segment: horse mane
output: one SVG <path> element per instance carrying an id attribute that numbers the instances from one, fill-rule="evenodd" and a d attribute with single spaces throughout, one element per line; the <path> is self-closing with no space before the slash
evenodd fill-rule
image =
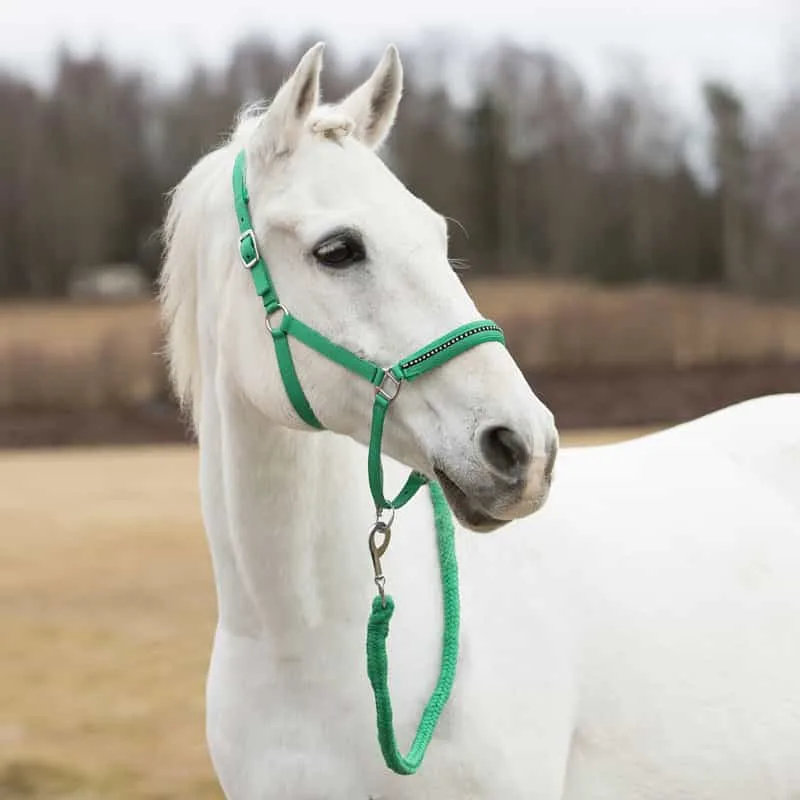
<path id="1" fill-rule="evenodd" d="M 219 207 L 226 207 L 219 192 L 229 192 L 231 171 L 235 155 L 247 142 L 266 110 L 265 104 L 257 103 L 245 107 L 238 117 L 232 133 L 221 145 L 201 158 L 171 192 L 162 237 L 164 248 L 163 264 L 159 279 L 159 295 L 163 325 L 165 330 L 165 353 L 171 384 L 182 409 L 196 431 L 199 424 L 202 379 L 200 357 L 198 315 L 200 250 L 209 230 L 207 216 L 217 205 L 215 198 L 220 198 Z M 350 133 L 351 127 L 342 125 L 342 114 L 332 106 L 319 106 L 311 116 L 308 125 L 315 135 L 339 138 Z"/>

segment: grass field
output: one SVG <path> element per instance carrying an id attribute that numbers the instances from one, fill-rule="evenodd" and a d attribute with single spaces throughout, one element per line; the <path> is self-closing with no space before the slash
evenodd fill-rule
<path id="1" fill-rule="evenodd" d="M 214 595 L 209 559 L 200 520 L 196 485 L 197 453 L 193 447 L 0 452 L 0 621 L 4 650 L 0 665 L 0 799 L 9 800 L 205 800 L 220 797 L 205 749 L 203 718 L 204 679 L 215 618 Z M 635 434 L 631 431 L 609 431 L 564 438 L 565 443 L 610 441 Z"/>

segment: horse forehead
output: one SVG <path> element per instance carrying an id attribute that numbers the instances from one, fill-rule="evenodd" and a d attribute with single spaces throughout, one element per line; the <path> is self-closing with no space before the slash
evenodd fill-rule
<path id="1" fill-rule="evenodd" d="M 367 219 L 376 221 L 387 215 L 401 215 L 396 219 L 411 218 L 418 224 L 427 220 L 435 223 L 438 215 L 411 192 L 377 155 L 350 136 L 335 142 L 316 136 L 297 155 L 294 173 L 295 185 L 305 197 L 305 201 L 324 209 L 349 209 Z"/>

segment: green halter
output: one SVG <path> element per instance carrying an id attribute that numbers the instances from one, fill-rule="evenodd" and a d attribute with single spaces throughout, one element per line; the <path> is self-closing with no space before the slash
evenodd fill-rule
<path id="1" fill-rule="evenodd" d="M 368 671 L 375 695 L 380 745 L 387 765 L 397 773 L 409 775 L 418 769 L 443 707 L 449 696 L 454 678 L 458 647 L 459 612 L 457 566 L 454 551 L 452 518 L 440 487 L 434 483 L 430 487 L 434 508 L 444 600 L 445 627 L 441 670 L 435 691 L 425 710 L 410 754 L 406 759 L 398 752 L 392 726 L 392 712 L 387 683 L 388 673 L 385 642 L 394 605 L 391 597 L 383 594 L 385 582 L 379 561 L 389 544 L 390 524 L 381 520 L 382 512 L 404 506 L 429 479 L 414 470 L 395 498 L 389 501 L 384 496 L 381 450 L 385 417 L 404 381 L 411 382 L 477 345 L 488 342 L 504 342 L 503 330 L 487 319 L 460 326 L 386 369 L 334 343 L 296 318 L 280 302 L 266 263 L 259 250 L 250 212 L 246 176 L 246 154 L 243 149 L 237 156 L 233 171 L 233 196 L 239 227 L 239 253 L 244 267 L 249 270 L 265 310 L 267 327 L 272 335 L 280 373 L 288 396 L 299 417 L 312 428 L 323 429 L 304 393 L 296 372 L 288 340 L 290 336 L 371 383 L 375 388 L 368 456 L 368 476 L 371 493 L 376 506 L 377 520 L 370 534 L 370 547 L 379 595 L 375 600 L 368 628 L 367 654 Z M 376 540 L 376 534 L 384 537 L 379 545 Z"/>

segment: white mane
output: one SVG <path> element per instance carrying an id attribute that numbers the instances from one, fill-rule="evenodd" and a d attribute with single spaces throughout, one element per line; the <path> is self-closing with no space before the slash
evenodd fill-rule
<path id="1" fill-rule="evenodd" d="M 200 159 L 171 193 L 163 233 L 165 256 L 159 283 L 162 317 L 166 333 L 166 356 L 173 388 L 182 408 L 188 412 L 196 430 L 201 402 L 201 375 L 199 351 L 197 310 L 200 257 L 198 249 L 207 246 L 206 237 L 212 227 L 206 224 L 209 213 L 225 214 L 218 206 L 228 207 L 231 223 L 229 248 L 234 253 L 235 237 L 230 191 L 230 176 L 236 154 L 246 145 L 268 108 L 264 102 L 247 105 L 238 117 L 232 134 L 216 149 Z M 307 128 L 316 135 L 339 139 L 352 134 L 354 122 L 334 106 L 327 105 L 316 108 L 307 123 Z M 226 235 L 215 225 L 214 235 Z M 219 264 L 220 270 L 226 269 L 228 264 Z"/>

